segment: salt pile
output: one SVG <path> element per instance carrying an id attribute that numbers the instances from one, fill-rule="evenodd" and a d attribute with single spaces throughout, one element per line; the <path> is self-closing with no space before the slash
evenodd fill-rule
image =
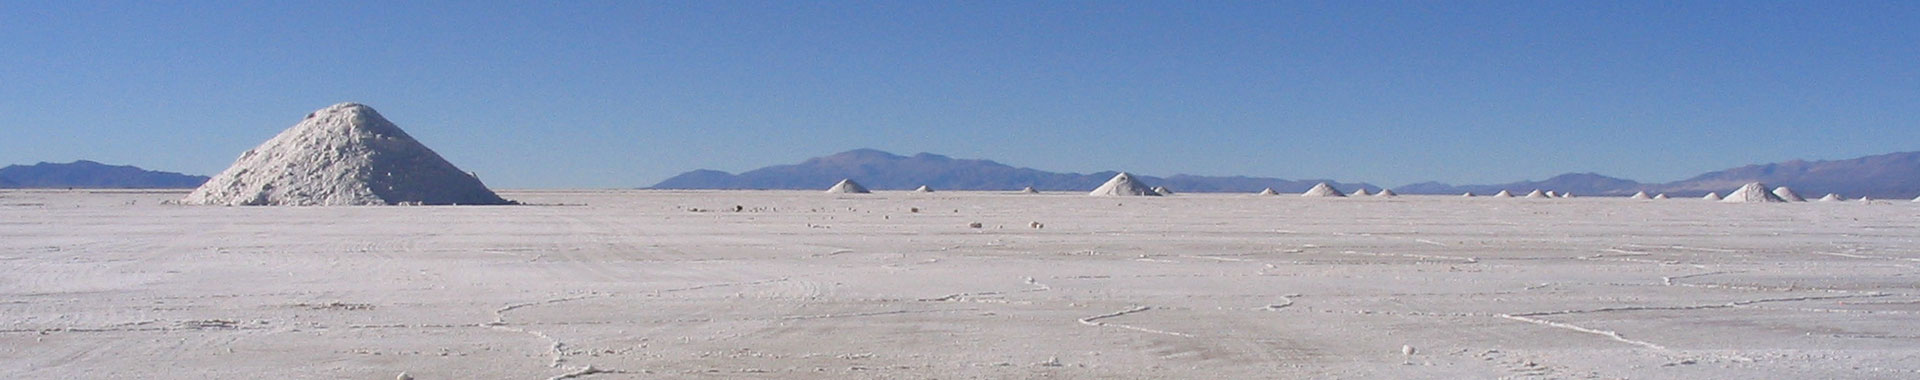
<path id="1" fill-rule="evenodd" d="M 1348 195 L 1355 196 L 1369 196 L 1373 195 L 1365 188 L 1363 187 Z"/>
<path id="2" fill-rule="evenodd" d="M 1303 196 L 1310 197 L 1345 197 L 1346 195 L 1324 182 L 1320 182 L 1301 195 Z"/>
<path id="3" fill-rule="evenodd" d="M 1782 186 L 1773 189 L 1772 193 L 1785 201 L 1796 202 L 1806 202 L 1807 200 L 1798 195 L 1786 186 Z"/>
<path id="4" fill-rule="evenodd" d="M 418 204 L 433 205 L 500 205 L 513 203 L 498 196 L 474 176 L 457 168 L 369 107 L 354 103 L 339 103 L 311 113 L 303 120 L 257 147 L 242 154 L 233 165 L 182 199 L 183 204 L 326 206 Z"/>
<path id="5" fill-rule="evenodd" d="M 1708 192 L 1702 199 L 1708 200 L 1715 201 L 1723 200 L 1723 197 L 1717 194 L 1718 193 Z"/>
<path id="6" fill-rule="evenodd" d="M 1019 191 L 1019 193 L 1026 194 L 1037 194 L 1040 192 L 1030 186 L 1028 186 Z"/>
<path id="7" fill-rule="evenodd" d="M 1755 182 L 1743 186 L 1723 198 L 1720 202 L 1735 203 L 1756 203 L 1787 202 L 1783 198 L 1774 193 L 1769 191 L 1768 187 L 1764 184 Z"/>
<path id="8" fill-rule="evenodd" d="M 1664 193 L 1661 193 L 1657 195 L 1652 199 L 1658 200 L 1662 200 L 1669 199 L 1668 195 Z"/>
<path id="9" fill-rule="evenodd" d="M 1835 193 L 1829 193 L 1819 199 L 1819 201 L 1826 202 L 1845 201 L 1844 197 L 1841 196 Z"/>
<path id="10" fill-rule="evenodd" d="M 1095 196 L 1158 196 L 1161 195 L 1155 192 L 1150 188 L 1133 179 L 1128 173 L 1121 172 L 1088 194 Z"/>
<path id="11" fill-rule="evenodd" d="M 1646 193 L 1647 192 L 1641 191 L 1637 192 L 1630 197 L 1630 199 L 1641 200 L 1649 200 L 1653 198 Z"/>
<path id="12" fill-rule="evenodd" d="M 1153 192 L 1159 195 L 1165 196 L 1174 194 L 1174 192 L 1167 188 L 1163 186 L 1153 187 L 1152 190 Z"/>
<path id="13" fill-rule="evenodd" d="M 1383 189 L 1374 195 L 1377 197 L 1396 197 L 1398 194 L 1389 189 Z"/>
<path id="14" fill-rule="evenodd" d="M 1514 196 L 1510 191 L 1504 189 L 1499 192 L 1493 195 L 1493 197 L 1502 198 L 1510 198 Z"/>
<path id="15" fill-rule="evenodd" d="M 1274 189 L 1270 188 L 1265 188 L 1265 189 L 1258 193 L 1258 195 L 1278 195 L 1278 191 L 1277 193 Z"/>
<path id="16" fill-rule="evenodd" d="M 923 185 L 913 190 L 913 191 L 919 193 L 930 193 L 934 191 L 931 188 L 925 185 Z"/>
<path id="17" fill-rule="evenodd" d="M 871 192 L 859 184 L 849 179 L 843 179 L 827 190 L 826 193 L 849 194 L 866 194 Z"/>
<path id="18" fill-rule="evenodd" d="M 1524 197 L 1529 198 L 1552 198 L 1553 196 L 1548 195 L 1544 192 L 1538 189 L 1536 189 L 1529 193 Z"/>
<path id="19" fill-rule="evenodd" d="M 1466 192 L 1461 195 L 1461 196 L 1470 198 L 1476 196 L 1472 193 L 1470 192 Z"/>

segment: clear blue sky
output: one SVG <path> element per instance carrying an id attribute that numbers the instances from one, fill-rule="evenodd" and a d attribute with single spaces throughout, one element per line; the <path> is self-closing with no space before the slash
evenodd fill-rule
<path id="1" fill-rule="evenodd" d="M 1668 181 L 1727 167 L 1800 158 L 1825 160 L 1920 149 L 1920 1 L 1617 1 L 1042 2 L 1022 1 L 766 2 L 732 1 L 390 2 L 386 1 L 0 1 L 0 164 L 84 159 L 200 174 L 218 173 L 240 154 L 322 107 L 347 100 L 369 104 L 455 163 L 501 188 L 639 187 L 697 167 L 734 172 L 865 147 L 905 154 L 931 152 L 1049 170 L 1329 178 L 1393 186 L 1413 182 L 1496 183 L 1588 171 L 1644 181 Z"/>

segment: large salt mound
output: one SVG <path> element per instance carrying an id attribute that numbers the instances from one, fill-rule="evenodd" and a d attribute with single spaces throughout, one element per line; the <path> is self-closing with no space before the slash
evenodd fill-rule
<path id="1" fill-rule="evenodd" d="M 1321 182 L 1302 194 L 1302 196 L 1311 197 L 1346 197 L 1346 195 L 1325 182 Z"/>
<path id="2" fill-rule="evenodd" d="M 1720 202 L 1737 203 L 1787 202 L 1785 200 L 1769 190 L 1765 184 L 1755 182 L 1743 186 L 1724 197 Z"/>
<path id="3" fill-rule="evenodd" d="M 1099 187 L 1089 193 L 1089 195 L 1098 196 L 1160 196 L 1157 192 L 1133 179 L 1128 173 L 1121 172 Z"/>
<path id="4" fill-rule="evenodd" d="M 844 179 L 825 191 L 828 193 L 851 194 L 866 194 L 871 192 L 859 184 L 849 179 Z"/>
<path id="5" fill-rule="evenodd" d="M 1808 201 L 1787 187 L 1785 186 L 1779 186 L 1781 187 L 1774 188 L 1772 192 L 1774 194 L 1783 200 L 1791 202 L 1804 202 Z"/>
<path id="6" fill-rule="evenodd" d="M 275 205 L 320 206 L 418 204 L 437 205 L 496 205 L 513 203 L 500 197 L 471 175 L 454 166 L 367 106 L 354 103 L 341 103 L 310 113 L 307 118 L 257 147 L 242 154 L 230 168 L 215 176 L 181 201 L 185 204 L 220 205 Z"/>

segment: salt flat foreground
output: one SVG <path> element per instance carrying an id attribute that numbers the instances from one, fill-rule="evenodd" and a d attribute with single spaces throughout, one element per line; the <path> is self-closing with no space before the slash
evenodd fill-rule
<path id="1" fill-rule="evenodd" d="M 1920 377 L 1920 205 L 1909 203 L 1722 204 L 1696 200 L 1454 198 L 1328 199 L 1183 194 L 1164 198 L 1095 198 L 1075 194 L 905 193 L 841 196 L 804 192 L 505 192 L 510 199 L 548 205 L 484 207 L 225 207 L 161 205 L 185 193 L 0 191 L 0 378 L 325 379 L 521 379 L 569 378 L 960 379 L 1368 378 L 1898 379 Z"/>

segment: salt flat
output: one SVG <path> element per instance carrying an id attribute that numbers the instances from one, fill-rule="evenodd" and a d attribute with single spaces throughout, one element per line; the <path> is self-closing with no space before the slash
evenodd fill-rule
<path id="1" fill-rule="evenodd" d="M 652 191 L 502 192 L 531 206 L 443 207 L 232 207 L 164 205 L 185 192 L 0 191 L 0 378 L 391 379 L 404 371 L 417 379 L 678 378 L 849 379 L 1155 379 L 1178 378 L 1367 379 L 1617 378 L 1650 379 L 1900 379 L 1920 377 L 1920 206 L 1909 202 L 1864 203 L 1726 204 L 1698 200 L 1514 199 L 1413 196 L 1339 199 L 1215 194 L 1139 197 L 959 192 L 834 195 L 808 191 L 656 192 Z"/>

